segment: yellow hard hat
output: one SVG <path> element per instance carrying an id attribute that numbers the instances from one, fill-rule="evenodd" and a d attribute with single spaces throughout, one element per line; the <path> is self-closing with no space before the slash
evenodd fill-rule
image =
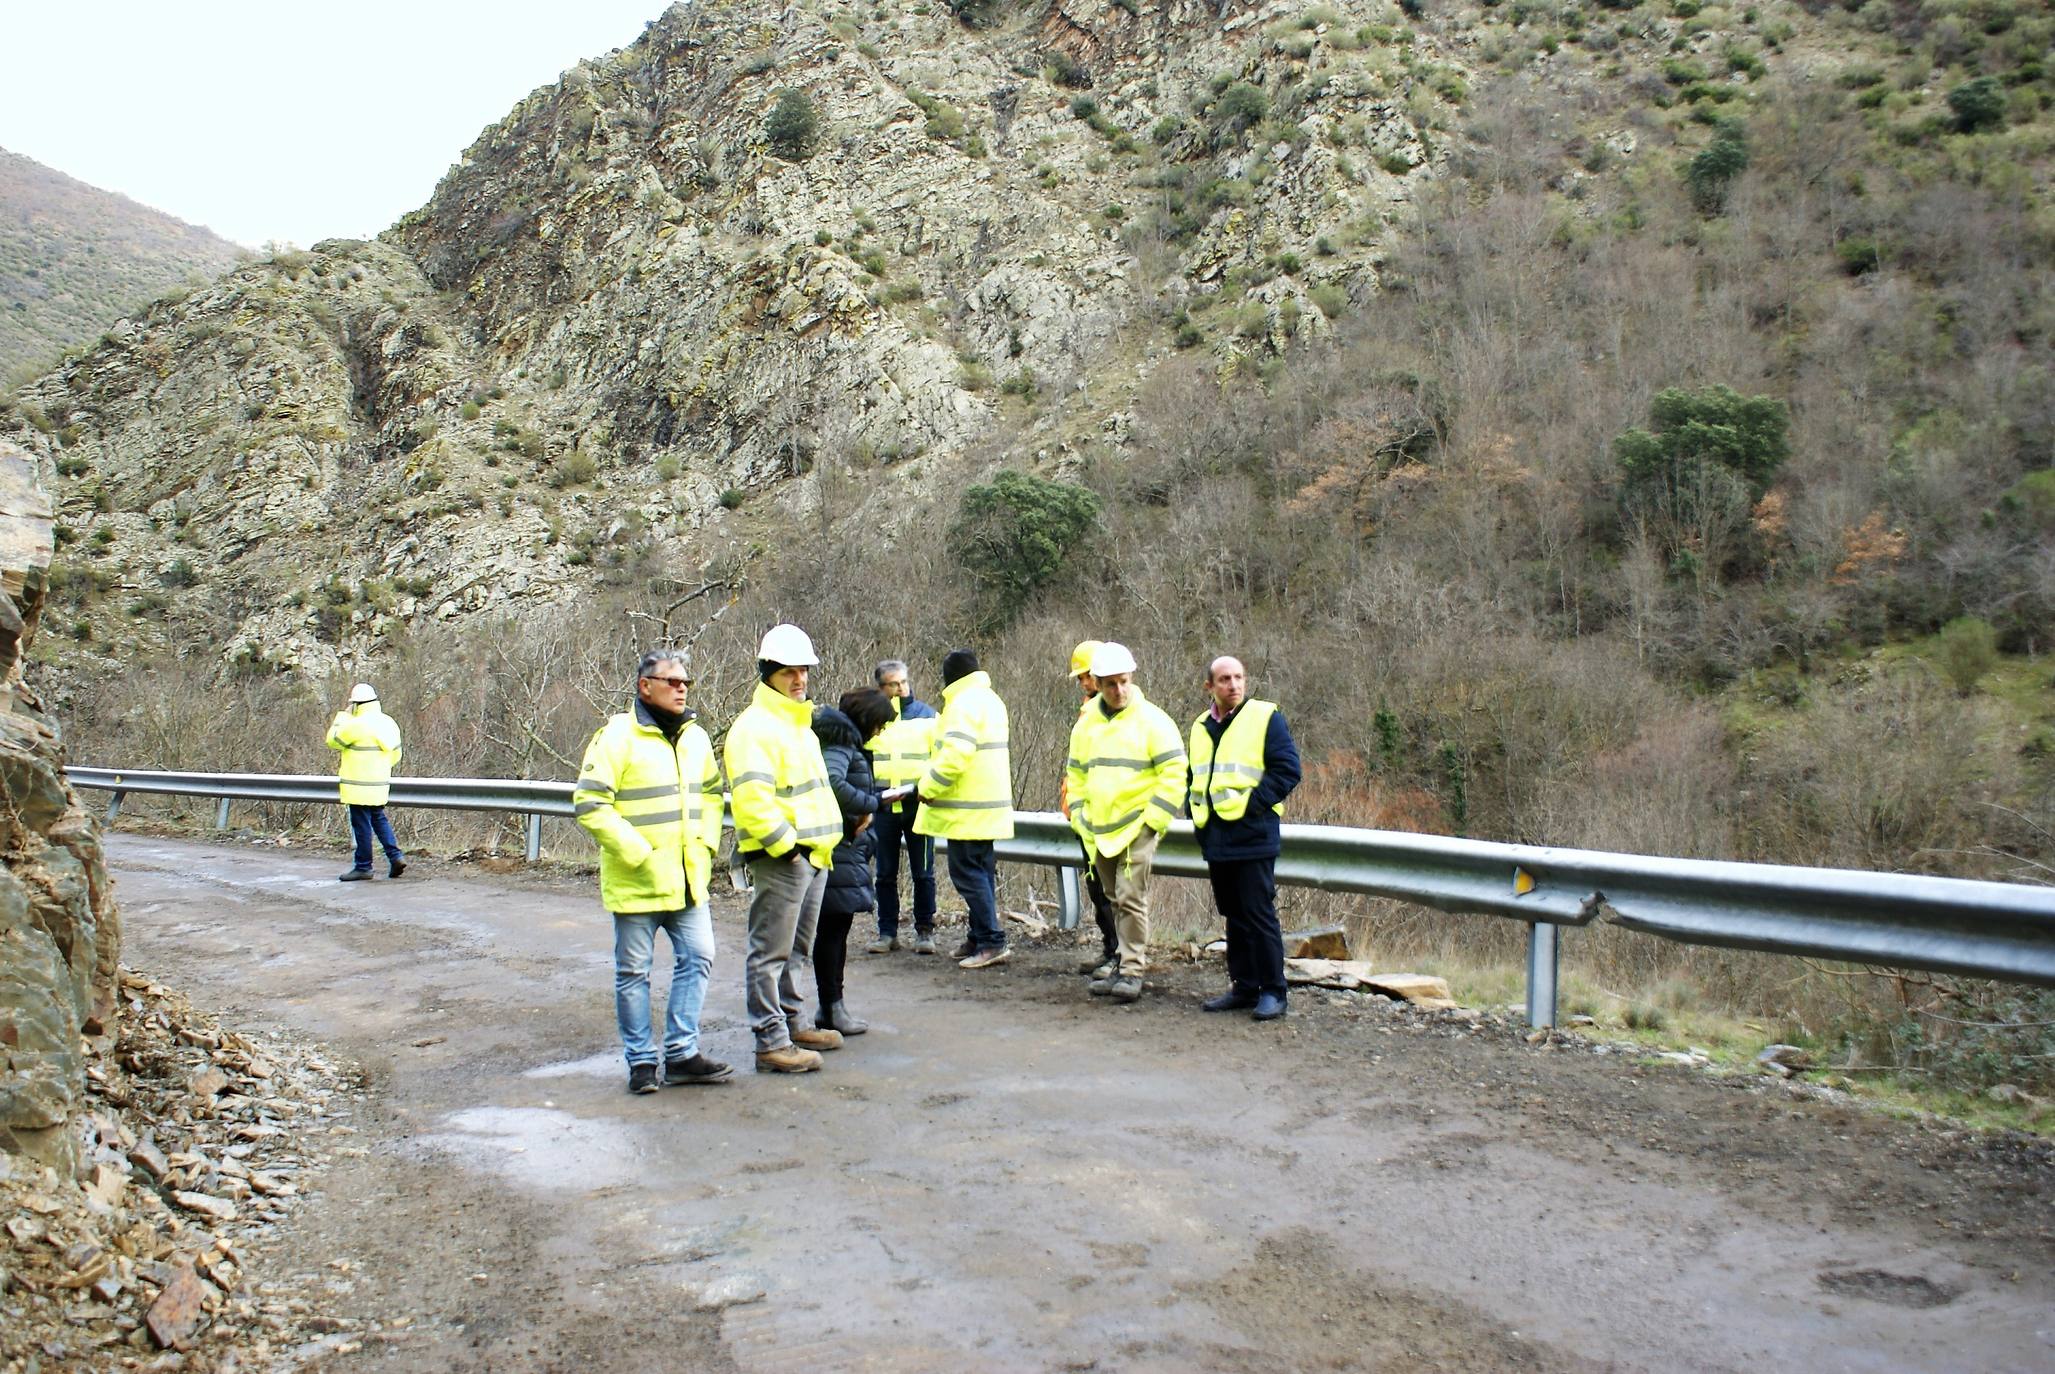
<path id="1" fill-rule="evenodd" d="M 1088 672 L 1093 657 L 1101 647 L 1101 641 L 1087 640 L 1079 642 L 1073 650 L 1069 660 L 1069 674 L 1074 678 Z"/>

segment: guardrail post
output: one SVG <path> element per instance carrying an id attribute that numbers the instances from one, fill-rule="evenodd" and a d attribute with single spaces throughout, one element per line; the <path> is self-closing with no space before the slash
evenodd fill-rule
<path id="1" fill-rule="evenodd" d="M 1529 930 L 1527 977 L 1527 1019 L 1530 1027 L 1537 1029 L 1553 1027 L 1556 1023 L 1559 962 L 1558 929 L 1553 923 L 1531 922 Z"/>
<path id="2" fill-rule="evenodd" d="M 540 813 L 530 813 L 526 818 L 526 861 L 532 864 L 539 861 L 541 849 L 541 825 L 542 817 Z"/>
<path id="3" fill-rule="evenodd" d="M 1072 932 L 1077 929 L 1080 921 L 1080 906 L 1078 892 L 1080 870 L 1067 867 L 1059 868 L 1059 929 Z"/>
<path id="4" fill-rule="evenodd" d="M 117 789 L 113 793 L 105 817 L 106 822 L 111 823 L 117 819 L 123 802 L 127 794 L 124 790 Z"/>
<path id="5" fill-rule="evenodd" d="M 216 830 L 225 830 L 228 826 L 230 814 L 230 799 L 225 796 L 219 799 L 216 813 L 215 826 Z"/>

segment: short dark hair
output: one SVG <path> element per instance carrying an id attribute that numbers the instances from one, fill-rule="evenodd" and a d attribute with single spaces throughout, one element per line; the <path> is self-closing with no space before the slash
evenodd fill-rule
<path id="1" fill-rule="evenodd" d="M 839 710 L 855 724 L 860 738 L 867 740 L 892 721 L 894 715 L 890 698 L 877 688 L 857 688 L 844 693 L 838 702 Z"/>
<path id="2" fill-rule="evenodd" d="M 948 653 L 943 659 L 941 674 L 943 684 L 947 686 L 979 669 L 978 657 L 972 649 L 960 648 Z"/>

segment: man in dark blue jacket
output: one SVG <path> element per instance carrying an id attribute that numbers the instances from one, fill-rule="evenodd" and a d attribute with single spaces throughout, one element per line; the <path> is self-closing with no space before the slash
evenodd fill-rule
<path id="1" fill-rule="evenodd" d="M 1283 944 L 1275 900 L 1275 862 L 1280 850 L 1280 807 L 1301 780 L 1300 759 L 1283 713 L 1271 702 L 1247 699 L 1246 670 L 1239 660 L 1225 655 L 1211 662 L 1205 683 L 1212 705 L 1192 723 L 1189 746 L 1190 772 L 1187 802 L 1219 909 L 1225 918 L 1230 990 L 1202 1004 L 1205 1011 L 1251 1010 L 1256 1021 L 1271 1021 L 1286 1014 Z"/>

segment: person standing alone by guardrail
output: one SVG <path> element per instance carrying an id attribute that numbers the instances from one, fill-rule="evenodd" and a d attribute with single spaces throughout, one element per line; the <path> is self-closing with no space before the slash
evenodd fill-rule
<path id="1" fill-rule="evenodd" d="M 1096 650 L 1089 668 L 1099 687 L 1097 701 L 1081 714 L 1070 737 L 1066 787 L 1073 823 L 1089 841 L 1099 881 L 1115 911 L 1119 967 L 1089 984 L 1089 993 L 1131 1003 L 1141 997 L 1147 952 L 1149 879 L 1158 842 L 1182 808 L 1187 792 L 1187 754 L 1175 725 L 1162 710 L 1147 700 L 1134 680 L 1137 664 L 1128 648 L 1109 641 Z"/>
<path id="2" fill-rule="evenodd" d="M 353 868 L 338 877 L 340 881 L 363 881 L 372 878 L 374 837 L 384 850 L 389 864 L 389 877 L 400 878 L 407 865 L 385 810 L 393 768 L 403 755 L 398 725 L 382 711 L 375 689 L 366 682 L 354 685 L 346 706 L 336 714 L 326 735 L 326 746 L 338 752 L 339 800 L 347 806 L 354 841 Z"/>
<path id="3" fill-rule="evenodd" d="M 637 698 L 631 711 L 613 715 L 589 741 L 572 798 L 575 817 L 600 846 L 601 898 L 615 922 L 615 1008 L 633 1094 L 658 1091 L 658 1053 L 651 1022 L 650 977 L 657 929 L 665 931 L 673 956 L 662 1049 L 664 1081 L 678 1085 L 718 1083 L 732 1077 L 732 1068 L 699 1052 L 699 1020 L 716 951 L 708 895 L 722 817 L 722 779 L 709 738 L 685 700 L 693 677 L 684 651 L 660 647 L 645 654 L 637 667 Z"/>
<path id="4" fill-rule="evenodd" d="M 745 969 L 747 1007 L 756 1046 L 758 1072 L 808 1072 L 821 1068 L 820 1050 L 839 1049 L 841 1034 L 808 1024 L 798 970 L 811 956 L 834 848 L 843 836 L 843 820 L 832 793 L 820 744 L 812 729 L 813 708 L 806 697 L 811 668 L 819 663 L 810 638 L 795 625 L 779 624 L 764 634 L 757 655 L 758 682 L 750 704 L 729 729 L 724 747 L 738 851 L 747 863 L 752 893 L 747 916 L 749 947 Z"/>
<path id="5" fill-rule="evenodd" d="M 1246 669 L 1238 659 L 1221 655 L 1210 664 L 1205 682 L 1212 706 L 1195 720 L 1190 731 L 1188 808 L 1208 870 L 1215 901 L 1225 920 L 1230 990 L 1201 1004 L 1209 1012 L 1251 1009 L 1256 1021 L 1284 1017 L 1287 1007 L 1281 930 L 1276 910 L 1275 867 L 1280 848 L 1280 807 L 1301 779 L 1301 763 L 1285 718 L 1274 702 L 1246 698 Z"/>

